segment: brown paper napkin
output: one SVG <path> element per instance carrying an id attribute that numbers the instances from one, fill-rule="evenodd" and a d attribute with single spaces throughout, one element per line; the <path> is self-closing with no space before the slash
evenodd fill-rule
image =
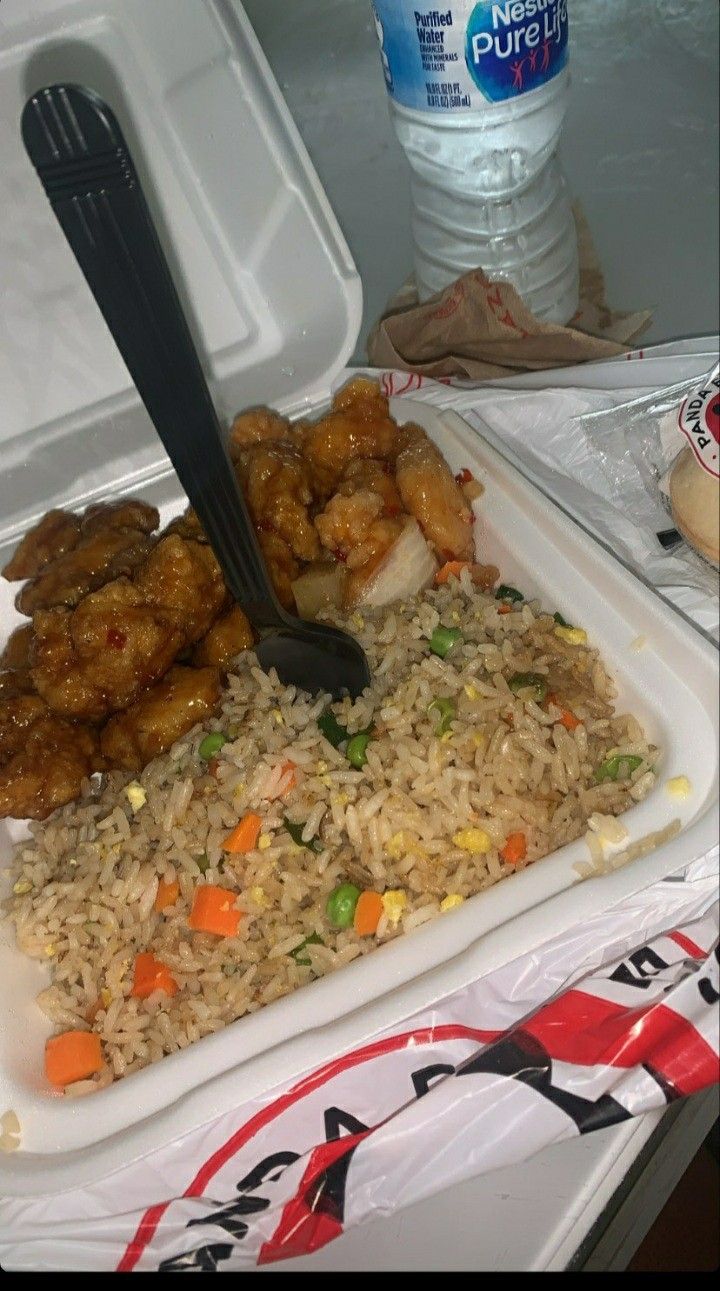
<path id="1" fill-rule="evenodd" d="M 605 301 L 604 279 L 583 211 L 575 207 L 580 269 L 580 307 L 567 327 L 539 321 L 526 307 L 515 289 L 506 282 L 490 280 L 481 268 L 467 273 L 423 304 L 418 303 L 414 282 L 406 284 L 371 332 L 367 344 L 369 362 L 376 367 L 411 371 L 434 377 L 460 377 L 478 380 L 508 376 L 521 372 L 546 369 L 617 356 L 648 326 L 653 315 L 648 311 L 622 313 L 610 310 Z"/>

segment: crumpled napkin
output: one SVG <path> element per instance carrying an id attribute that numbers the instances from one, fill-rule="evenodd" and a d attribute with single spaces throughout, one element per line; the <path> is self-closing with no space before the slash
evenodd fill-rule
<path id="1" fill-rule="evenodd" d="M 527 308 L 513 286 L 503 281 L 493 281 L 479 268 L 464 275 L 424 303 L 418 303 L 415 286 L 411 280 L 391 302 L 385 315 L 376 323 L 367 341 L 368 358 L 373 366 L 415 372 L 436 378 L 457 377 L 479 380 L 510 376 L 520 372 L 553 368 L 618 356 L 651 323 L 650 311 L 623 313 L 610 310 L 605 301 L 604 280 L 587 222 L 579 206 L 574 208 L 580 268 L 580 307 L 567 327 L 538 320 Z"/>

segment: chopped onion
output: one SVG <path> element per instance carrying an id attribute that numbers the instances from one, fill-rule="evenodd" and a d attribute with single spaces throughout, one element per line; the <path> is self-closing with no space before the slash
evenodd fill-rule
<path id="1" fill-rule="evenodd" d="M 311 565 L 291 584 L 299 618 L 313 620 L 322 609 L 331 608 L 341 608 L 343 601 L 347 571 L 341 563 L 333 561 L 321 561 Z"/>
<path id="2" fill-rule="evenodd" d="M 357 603 L 359 605 L 380 607 L 412 596 L 431 583 L 438 568 L 437 563 L 416 521 L 411 518 L 398 538 L 367 582 Z"/>

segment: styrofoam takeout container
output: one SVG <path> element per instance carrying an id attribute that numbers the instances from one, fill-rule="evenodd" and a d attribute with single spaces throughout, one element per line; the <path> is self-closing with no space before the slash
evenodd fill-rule
<path id="1" fill-rule="evenodd" d="M 618 682 L 621 704 L 635 711 L 664 753 L 654 793 L 623 817 L 634 840 L 681 817 L 682 833 L 650 855 L 608 875 L 581 882 L 575 866 L 588 855 L 580 841 L 471 900 L 462 908 L 88 1099 L 68 1100 L 47 1090 L 42 1079 L 43 1042 L 50 1028 L 34 1002 L 48 970 L 18 954 L 7 926 L 0 930 L 0 1113 L 14 1108 L 22 1125 L 22 1149 L 0 1159 L 0 1189 L 5 1195 L 40 1194 L 89 1181 L 328 1059 L 678 868 L 713 845 L 716 828 L 718 748 L 715 651 L 529 484 L 454 414 L 402 399 L 392 408 L 399 420 L 418 420 L 438 442 L 454 471 L 468 465 L 486 486 L 477 505 L 479 556 L 499 564 L 504 578 L 586 628 Z M 177 0 L 122 5 L 131 21 L 116 31 L 113 7 L 49 3 L 42 39 L 22 24 L 20 0 L 5 0 L 2 15 L 13 39 L 0 71 L 0 113 L 5 123 L 18 119 L 24 96 L 43 82 L 97 70 L 96 87 L 109 98 L 114 66 L 138 111 L 135 135 L 151 157 L 158 206 L 164 210 L 194 305 L 206 363 L 222 413 L 261 400 L 291 411 L 318 410 L 353 343 L 359 315 L 359 287 L 346 249 L 239 5 L 222 0 L 187 6 L 198 26 L 177 45 L 169 15 Z M 10 471 L 0 484 L 6 546 L 51 503 L 77 504 L 130 489 L 160 506 L 164 520 L 182 507 L 182 493 L 121 370 L 95 393 L 86 368 L 103 329 L 36 185 L 14 137 L 0 142 L 16 168 L 18 200 L 65 288 L 63 316 L 77 326 L 80 358 L 72 369 L 66 351 L 53 352 L 59 318 L 45 319 L 46 299 L 28 293 L 23 306 L 35 322 L 27 331 L 23 363 L 37 367 L 37 346 L 48 345 L 47 372 L 67 377 L 55 406 L 52 390 L 23 382 L 15 429 L 1 451 Z M 204 291 L 194 236 L 200 232 L 205 271 L 226 284 L 232 300 Z M 689 775 L 693 793 L 681 803 L 669 800 L 662 783 L 680 773 Z M 16 624 L 11 587 L 2 585 L 0 609 L 3 637 Z M 18 822 L 1 822 L 0 864 L 24 829 Z M 197 141 L 194 123 L 212 104 L 214 129 Z M 263 193 L 262 202 L 245 201 L 249 184 Z M 643 651 L 631 647 L 640 635 L 647 640 Z M 0 249 L 3 274 L 10 248 Z"/>

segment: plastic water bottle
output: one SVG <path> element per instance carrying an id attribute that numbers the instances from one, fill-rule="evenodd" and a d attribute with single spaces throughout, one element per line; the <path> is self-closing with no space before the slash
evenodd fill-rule
<path id="1" fill-rule="evenodd" d="M 374 16 L 395 129 L 412 168 L 414 260 L 419 297 L 424 300 L 467 271 L 480 267 L 491 277 L 510 280 L 535 316 L 564 325 L 575 313 L 578 302 L 577 240 L 573 216 L 556 152 L 568 96 L 567 42 L 568 34 L 567 0 L 400 0 L 373 0 Z"/>

